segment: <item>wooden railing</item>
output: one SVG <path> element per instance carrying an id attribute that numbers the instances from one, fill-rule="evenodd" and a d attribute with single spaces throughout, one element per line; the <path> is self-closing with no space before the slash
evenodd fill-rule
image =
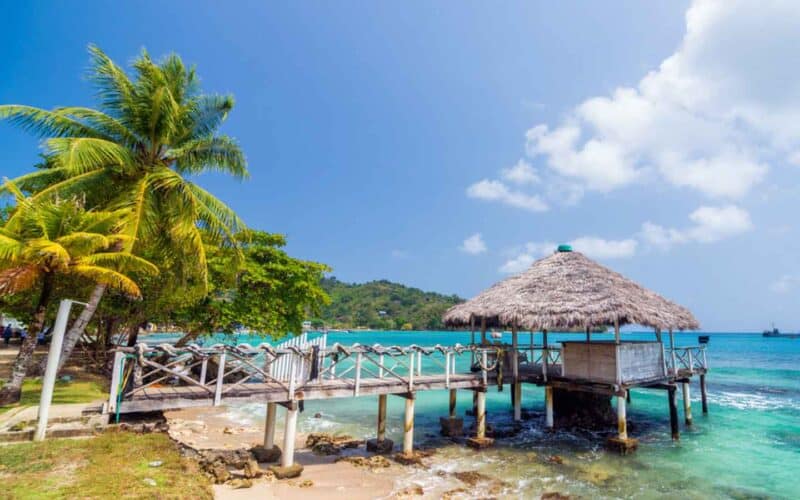
<path id="1" fill-rule="evenodd" d="M 115 353 L 108 409 L 115 412 L 120 402 L 146 396 L 147 389 L 166 386 L 194 387 L 208 394 L 214 405 L 220 405 L 225 395 L 248 383 L 267 383 L 286 391 L 287 400 L 294 399 L 296 392 L 311 387 L 329 385 L 344 386 L 352 390 L 354 396 L 358 396 L 364 379 L 394 380 L 411 392 L 416 382 L 423 377 L 436 376 L 449 388 L 451 376 L 457 373 L 457 364 L 463 373 L 473 373 L 471 356 L 479 360 L 477 370 L 485 385 L 488 381 L 488 374 L 498 366 L 489 359 L 489 353 L 495 353 L 497 349 L 463 345 L 425 347 L 421 346 L 342 345 L 335 344 L 329 348 L 319 344 L 303 348 L 290 345 L 279 349 L 266 343 L 256 346 L 241 344 L 237 346 L 219 344 L 208 347 L 191 346 L 178 348 L 165 344 L 154 346 L 139 344 L 135 348 L 121 347 Z"/>
<path id="2" fill-rule="evenodd" d="M 686 346 L 671 348 L 665 348 L 665 360 L 667 372 L 673 375 L 677 375 L 682 371 L 687 372 L 691 375 L 699 371 L 706 371 L 708 368 L 706 353 L 706 346 L 701 345 L 695 346 Z"/>

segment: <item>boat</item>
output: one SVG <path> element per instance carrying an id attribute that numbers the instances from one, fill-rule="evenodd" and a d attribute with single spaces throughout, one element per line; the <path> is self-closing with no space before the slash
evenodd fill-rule
<path id="1" fill-rule="evenodd" d="M 788 338 L 795 339 L 800 338 L 800 333 L 781 333 L 778 328 L 773 327 L 772 330 L 767 330 L 763 331 L 762 336 L 772 338 Z"/>

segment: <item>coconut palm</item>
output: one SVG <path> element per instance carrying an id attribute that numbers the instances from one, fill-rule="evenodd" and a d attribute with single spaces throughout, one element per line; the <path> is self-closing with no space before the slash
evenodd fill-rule
<path id="1" fill-rule="evenodd" d="M 11 184 L 7 182 L 6 187 L 16 196 L 16 209 L 0 231 L 0 295 L 14 294 L 38 288 L 38 298 L 28 331 L 13 366 L 11 379 L 0 391 L 0 405 L 18 401 L 23 381 L 37 342 L 37 335 L 43 327 L 47 310 L 56 281 L 60 277 L 71 277 L 117 289 L 132 297 L 140 297 L 142 292 L 126 272 L 157 273 L 157 268 L 147 261 L 128 252 L 112 250 L 130 239 L 123 232 L 128 215 L 127 210 L 107 211 L 85 211 L 82 200 L 75 198 L 64 200 L 36 200 L 26 197 Z"/>
<path id="2" fill-rule="evenodd" d="M 184 257 L 183 269 L 197 275 L 202 295 L 207 289 L 207 267 L 203 237 L 234 244 L 234 235 L 245 226 L 232 210 L 208 192 L 187 178 L 208 171 L 219 171 L 241 179 L 248 176 L 244 154 L 233 139 L 217 132 L 235 103 L 232 96 L 201 94 L 195 68 L 187 68 L 174 53 L 157 63 L 144 51 L 133 61 L 133 79 L 96 46 L 90 46 L 91 67 L 89 77 L 97 90 L 98 108 L 68 107 L 47 110 L 19 105 L 0 105 L 0 117 L 44 139 L 44 164 L 36 171 L 15 179 L 15 183 L 38 198 L 56 194 L 64 196 L 80 193 L 86 196 L 87 206 L 113 210 L 124 208 L 129 210 L 130 220 L 125 230 L 129 238 L 125 250 L 159 261 L 161 256 L 173 260 L 178 256 Z M 91 295 L 90 304 L 73 325 L 66 337 L 62 359 L 66 359 L 95 310 L 105 290 L 100 283 Z"/>

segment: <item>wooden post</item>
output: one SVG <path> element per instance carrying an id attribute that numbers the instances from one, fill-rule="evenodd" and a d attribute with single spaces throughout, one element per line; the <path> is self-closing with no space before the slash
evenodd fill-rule
<path id="1" fill-rule="evenodd" d="M 617 396 L 617 404 L 618 436 L 620 440 L 626 440 L 628 437 L 627 433 L 626 418 L 626 398 L 623 396 Z"/>
<path id="2" fill-rule="evenodd" d="M 676 387 L 671 385 L 668 390 L 668 396 L 670 419 L 671 432 L 673 440 L 680 440 L 680 434 L 678 422 L 678 414 L 676 398 Z"/>
<path id="3" fill-rule="evenodd" d="M 626 403 L 629 404 L 631 403 L 631 391 L 630 389 L 626 389 Z"/>
<path id="4" fill-rule="evenodd" d="M 226 352 L 223 350 L 219 356 L 219 357 L 215 391 L 214 402 L 213 406 L 218 406 L 221 404 L 223 384 L 224 380 Z"/>
<path id="5" fill-rule="evenodd" d="M 473 346 L 475 345 L 475 321 L 474 316 L 470 316 L 471 339 L 470 345 Z M 475 353 L 473 349 L 471 352 L 471 367 L 475 365 Z"/>
<path id="6" fill-rule="evenodd" d="M 483 366 L 482 371 L 482 381 L 484 386 L 488 385 L 488 373 L 486 369 L 488 366 L 488 354 L 486 350 L 483 350 L 482 355 L 482 362 Z"/>
<path id="7" fill-rule="evenodd" d="M 379 378 L 382 379 L 384 378 L 384 354 L 380 354 L 378 364 L 379 362 Z"/>
<path id="8" fill-rule="evenodd" d="M 200 384 L 204 386 L 206 382 L 207 372 L 208 358 L 205 356 L 203 356 L 201 367 L 200 380 Z"/>
<path id="9" fill-rule="evenodd" d="M 356 370 L 355 377 L 354 396 L 359 396 L 361 376 L 362 360 L 362 353 L 358 352 L 356 355 L 355 372 Z"/>
<path id="10" fill-rule="evenodd" d="M 548 377 L 549 350 L 548 348 L 547 329 L 542 329 L 543 337 L 543 349 L 542 360 L 543 380 L 547 383 Z"/>
<path id="11" fill-rule="evenodd" d="M 706 379 L 705 374 L 700 374 L 700 387 L 701 391 L 702 411 L 703 415 L 708 414 L 707 398 L 707 394 Z"/>
<path id="12" fill-rule="evenodd" d="M 513 417 L 514 421 L 521 421 L 521 385 L 519 381 L 519 363 L 518 340 L 518 332 L 516 319 L 512 324 L 512 373 L 513 377 L 512 394 Z"/>
<path id="13" fill-rule="evenodd" d="M 449 418 L 455 418 L 456 416 L 457 390 L 452 388 L 449 392 Z"/>
<path id="14" fill-rule="evenodd" d="M 264 447 L 268 450 L 274 449 L 275 423 L 276 425 L 277 404 L 273 402 L 268 402 L 266 410 L 266 417 L 264 441 Z"/>
<path id="15" fill-rule="evenodd" d="M 285 468 L 293 466 L 294 462 L 294 454 L 296 435 L 296 429 L 298 410 L 297 401 L 292 401 L 287 406 L 287 410 L 285 420 L 284 447 L 281 459 L 281 466 Z"/>
<path id="16" fill-rule="evenodd" d="M 476 436 L 479 440 L 485 438 L 486 430 L 486 393 L 482 391 L 477 391 L 477 401 L 476 424 Z"/>
<path id="17" fill-rule="evenodd" d="M 614 325 L 615 341 L 616 345 L 621 343 L 621 339 L 619 323 L 619 319 L 615 317 Z"/>
<path id="18" fill-rule="evenodd" d="M 420 376 L 422 375 L 422 360 L 423 354 L 421 351 L 417 353 L 417 375 Z"/>
<path id="19" fill-rule="evenodd" d="M 671 358 L 673 369 L 673 375 L 677 376 L 678 370 L 676 357 L 674 348 L 675 350 L 674 333 L 671 327 L 669 330 L 669 338 L 670 344 Z"/>
<path id="20" fill-rule="evenodd" d="M 403 441 L 403 454 L 410 457 L 413 453 L 414 416 L 415 395 L 411 392 L 405 400 L 404 430 Z"/>
<path id="21" fill-rule="evenodd" d="M 587 343 L 591 342 L 590 338 L 591 339 L 590 335 L 591 333 L 591 329 L 590 325 L 586 325 L 585 327 L 586 341 Z"/>
<path id="22" fill-rule="evenodd" d="M 553 388 L 548 385 L 545 388 L 545 396 L 546 418 L 546 429 L 553 429 L 554 427 L 553 397 Z"/>
<path id="23" fill-rule="evenodd" d="M 378 417 L 377 442 L 383 442 L 385 438 L 386 427 L 387 409 L 387 394 L 380 394 L 378 400 Z"/>
<path id="24" fill-rule="evenodd" d="M 121 374 L 124 368 L 125 356 L 123 352 L 118 351 L 114 353 L 114 359 L 111 383 L 110 388 L 108 408 L 108 413 L 114 413 L 117 409 L 117 403 Z"/>
<path id="25" fill-rule="evenodd" d="M 477 415 L 477 392 L 473 391 L 472 402 L 472 416 Z"/>
<path id="26" fill-rule="evenodd" d="M 410 393 L 413 389 L 414 376 L 415 368 L 415 364 L 414 360 L 415 354 L 412 350 L 409 354 L 409 370 L 408 389 Z"/>
<path id="27" fill-rule="evenodd" d="M 692 426 L 691 402 L 690 397 L 690 385 L 687 381 L 682 383 L 683 401 L 684 412 L 685 418 L 685 422 L 686 426 Z"/>
<path id="28" fill-rule="evenodd" d="M 482 316 L 481 321 L 481 345 L 484 346 L 486 345 L 486 318 Z"/>

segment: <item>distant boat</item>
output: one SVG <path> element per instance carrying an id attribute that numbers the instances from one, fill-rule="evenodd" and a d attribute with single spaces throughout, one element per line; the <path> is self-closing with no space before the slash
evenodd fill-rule
<path id="1" fill-rule="evenodd" d="M 772 330 L 767 330 L 763 331 L 762 336 L 772 338 L 788 338 L 795 339 L 800 338 L 800 333 L 781 333 L 778 328 L 773 327 Z"/>
<path id="2" fill-rule="evenodd" d="M 701 335 L 699 336 L 698 337 L 698 343 L 703 344 L 708 344 L 709 340 L 710 340 L 710 336 L 706 335 Z"/>

